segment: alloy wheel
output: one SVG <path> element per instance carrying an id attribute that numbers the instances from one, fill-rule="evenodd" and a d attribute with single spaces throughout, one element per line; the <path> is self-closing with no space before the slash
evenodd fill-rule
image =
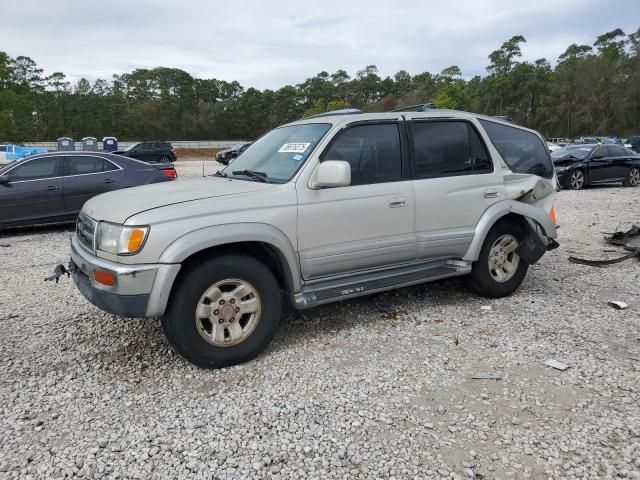
<path id="1" fill-rule="evenodd" d="M 501 283 L 509 281 L 515 274 L 519 266 L 520 258 L 516 251 L 519 244 L 518 240 L 511 234 L 504 234 L 496 239 L 489 252 L 488 263 L 490 274 L 494 280 Z"/>
<path id="2" fill-rule="evenodd" d="M 196 308 L 195 321 L 198 332 L 205 341 L 217 347 L 227 347 L 236 345 L 247 339 L 253 332 L 261 319 L 262 305 L 260 297 L 255 287 L 245 280 L 235 279 L 226 279 L 216 283 L 207 289 L 201 297 Z"/>
<path id="3" fill-rule="evenodd" d="M 582 188 L 584 184 L 584 175 L 582 171 L 581 170 L 577 170 L 572 173 L 572 174 L 570 178 L 570 182 L 571 186 L 572 189 L 577 190 Z"/>

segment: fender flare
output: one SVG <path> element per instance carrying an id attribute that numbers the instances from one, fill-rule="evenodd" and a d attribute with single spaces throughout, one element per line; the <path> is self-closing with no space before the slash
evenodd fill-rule
<path id="1" fill-rule="evenodd" d="M 499 219 L 511 213 L 520 215 L 540 226 L 544 235 L 550 238 L 556 238 L 557 234 L 556 227 L 551 220 L 545 211 L 538 207 L 514 200 L 506 200 L 495 204 L 488 208 L 476 225 L 474 237 L 463 259 L 463 260 L 474 262 L 478 260 L 481 248 L 489 231 Z"/>
<path id="2" fill-rule="evenodd" d="M 168 246 L 160 256 L 159 263 L 165 263 L 172 264 L 181 263 L 192 255 L 208 248 L 242 242 L 257 242 L 268 244 L 277 254 L 282 265 L 285 276 L 286 287 L 292 292 L 299 292 L 301 288 L 301 274 L 297 254 L 291 242 L 283 232 L 272 225 L 260 223 L 235 223 L 205 227 L 187 233 L 177 239 Z"/>

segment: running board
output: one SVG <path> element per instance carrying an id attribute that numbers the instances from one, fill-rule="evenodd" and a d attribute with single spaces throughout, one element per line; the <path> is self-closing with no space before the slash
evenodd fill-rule
<path id="1" fill-rule="evenodd" d="M 297 309 L 304 309 L 323 304 L 418 284 L 471 273 L 471 262 L 456 260 L 448 260 L 426 263 L 406 265 L 385 270 L 360 274 L 343 278 L 333 278 L 315 282 L 304 287 L 301 293 L 293 295 L 293 306 Z"/>

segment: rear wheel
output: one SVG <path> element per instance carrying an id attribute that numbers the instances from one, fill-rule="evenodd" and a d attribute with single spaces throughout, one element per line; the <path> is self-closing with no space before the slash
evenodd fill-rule
<path id="1" fill-rule="evenodd" d="M 576 170 L 572 172 L 569 180 L 569 185 L 571 189 L 575 190 L 579 190 L 583 188 L 585 182 L 585 178 L 583 170 Z"/>
<path id="2" fill-rule="evenodd" d="M 623 181 L 623 185 L 629 187 L 634 187 L 639 185 L 640 183 L 640 168 L 638 167 L 632 167 L 629 171 L 627 178 Z"/>
<path id="3" fill-rule="evenodd" d="M 282 310 L 281 291 L 275 277 L 265 265 L 251 257 L 230 254 L 208 260 L 185 273 L 172 296 L 162 324 L 166 336 L 171 345 L 185 358 L 195 364 L 205 368 L 218 368 L 246 362 L 257 356 L 269 343 L 277 330 Z"/>
<path id="4" fill-rule="evenodd" d="M 470 278 L 471 287 L 481 295 L 494 298 L 503 297 L 511 294 L 518 288 L 525 278 L 529 265 L 521 259 L 516 250 L 524 237 L 524 233 L 522 227 L 514 221 L 505 220 L 494 225 L 487 235 L 478 259 L 474 264 Z"/>

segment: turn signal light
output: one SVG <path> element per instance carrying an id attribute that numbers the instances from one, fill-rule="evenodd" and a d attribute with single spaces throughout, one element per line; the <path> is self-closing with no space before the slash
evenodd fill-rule
<path id="1" fill-rule="evenodd" d="M 141 247 L 144 241 L 145 237 L 146 231 L 142 229 L 135 229 L 130 234 L 127 246 L 128 251 L 132 253 L 137 252 Z"/>
<path id="2" fill-rule="evenodd" d="M 114 274 L 110 272 L 102 270 L 94 270 L 93 273 L 94 280 L 98 283 L 108 286 L 114 286 L 116 282 L 116 278 Z"/>
<path id="3" fill-rule="evenodd" d="M 557 226 L 557 221 L 555 211 L 553 207 L 552 207 L 549 212 L 549 217 L 553 224 Z"/>

